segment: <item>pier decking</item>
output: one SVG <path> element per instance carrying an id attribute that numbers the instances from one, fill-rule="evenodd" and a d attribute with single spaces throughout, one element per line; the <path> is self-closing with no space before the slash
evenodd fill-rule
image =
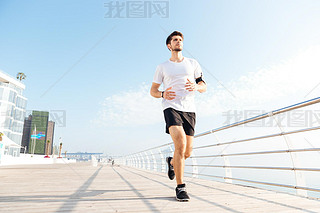
<path id="1" fill-rule="evenodd" d="M 187 188 L 191 198 L 191 202 L 179 202 L 175 200 L 174 195 L 175 181 L 170 181 L 164 173 L 152 172 L 129 167 L 100 164 L 95 168 L 91 163 L 75 163 L 73 164 L 35 165 L 11 166 L 0 166 L 0 178 L 1 182 L 0 193 L 0 212 L 7 212 L 320 212 L 320 201 L 283 193 L 224 183 L 191 178 L 186 178 Z"/>

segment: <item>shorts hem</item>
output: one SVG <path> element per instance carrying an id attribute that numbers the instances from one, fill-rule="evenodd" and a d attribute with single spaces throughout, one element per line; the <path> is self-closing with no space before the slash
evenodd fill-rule
<path id="1" fill-rule="evenodd" d="M 190 136 L 194 136 L 195 119 L 195 115 L 196 116 L 194 112 L 185 112 L 179 111 L 173 108 L 168 108 L 164 110 L 164 115 L 166 123 L 166 128 L 165 132 L 168 134 L 170 134 L 169 129 L 171 126 L 182 126 L 186 135 Z"/>

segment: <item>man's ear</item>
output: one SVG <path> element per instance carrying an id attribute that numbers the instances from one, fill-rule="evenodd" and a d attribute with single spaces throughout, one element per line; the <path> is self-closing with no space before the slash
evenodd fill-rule
<path id="1" fill-rule="evenodd" d="M 171 51 L 171 44 L 167 44 L 168 49 Z"/>

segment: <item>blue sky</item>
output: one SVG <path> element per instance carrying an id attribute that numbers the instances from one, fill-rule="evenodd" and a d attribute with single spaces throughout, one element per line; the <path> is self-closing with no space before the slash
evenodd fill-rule
<path id="1" fill-rule="evenodd" d="M 92 1 L 12 1 L 1 0 L 0 5 L 0 69 L 14 77 L 19 71 L 27 74 L 25 95 L 28 99 L 27 110 L 47 110 L 51 112 L 62 110 L 66 113 L 65 126 L 56 128 L 55 143 L 62 137 L 64 149 L 70 152 L 82 151 L 95 152 L 104 152 L 111 155 L 121 155 L 169 142 L 171 138 L 165 134 L 160 100 L 152 99 L 148 93 L 156 66 L 171 56 L 165 45 L 165 39 L 174 29 L 183 32 L 185 36 L 183 55 L 196 58 L 202 66 L 209 89 L 205 95 L 198 95 L 197 107 L 199 111 L 197 133 L 221 126 L 224 122 L 223 112 L 234 109 L 241 110 L 249 109 L 270 110 L 319 96 L 318 82 L 320 66 L 318 62 L 320 39 L 320 1 L 302 0 L 298 1 L 286 0 L 272 1 L 268 0 L 250 1 L 195 1 L 179 0 L 169 1 L 169 18 L 162 18 L 156 14 L 149 18 L 106 18 L 108 0 Z M 126 3 L 130 1 L 118 1 Z"/>

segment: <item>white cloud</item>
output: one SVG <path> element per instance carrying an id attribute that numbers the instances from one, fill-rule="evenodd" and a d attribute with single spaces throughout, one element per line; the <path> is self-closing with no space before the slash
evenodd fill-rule
<path id="1" fill-rule="evenodd" d="M 203 94 L 197 94 L 196 100 L 198 111 L 198 116 L 206 116 L 218 114 L 229 109 L 240 109 L 249 108 L 266 103 L 279 100 L 284 97 L 293 96 L 300 94 L 301 98 L 310 99 L 319 95 L 320 88 L 315 88 L 320 82 L 320 46 L 315 46 L 302 52 L 287 60 L 282 61 L 277 64 L 262 68 L 239 78 L 223 84 L 229 91 L 218 85 L 213 88 L 212 84 L 217 82 L 208 83 L 208 91 Z M 155 124 L 153 123 L 163 122 L 163 118 L 160 99 L 152 98 L 149 93 L 150 86 L 143 83 L 137 90 L 124 92 L 105 98 L 98 113 L 97 119 L 92 122 L 100 124 L 98 125 L 115 126 L 138 125 Z M 235 97 L 230 95 L 230 91 Z"/>
<path id="2" fill-rule="evenodd" d="M 287 60 L 281 61 L 280 63 L 265 67 L 241 77 L 237 80 L 233 80 L 224 84 L 228 91 L 221 86 L 217 86 L 214 90 L 209 88 L 205 95 L 199 95 L 197 103 L 202 108 L 199 111 L 199 116 L 206 116 L 220 113 L 230 109 L 242 109 L 253 108 L 258 105 L 260 106 L 269 103 L 276 102 L 283 98 L 292 97 L 296 98 L 299 94 L 301 99 L 305 100 L 320 96 L 319 95 L 320 89 L 320 46 L 315 46 L 299 53 Z M 235 97 L 235 98 L 230 94 L 231 92 Z"/>
<path id="3" fill-rule="evenodd" d="M 105 98 L 101 105 L 101 109 L 98 113 L 97 119 L 94 120 L 93 123 L 106 126 L 117 126 L 136 125 L 140 125 L 157 123 L 162 121 L 161 104 L 160 99 L 156 99 L 152 97 L 149 92 L 151 86 L 144 83 L 135 91 L 128 91 L 113 95 L 109 97 Z"/>

